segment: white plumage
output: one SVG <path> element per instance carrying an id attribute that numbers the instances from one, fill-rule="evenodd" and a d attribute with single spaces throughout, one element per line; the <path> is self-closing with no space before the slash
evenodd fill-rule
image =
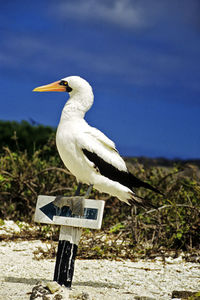
<path id="1" fill-rule="evenodd" d="M 36 88 L 35 91 L 68 91 L 70 96 L 63 109 L 56 135 L 56 142 L 58 151 L 62 160 L 67 168 L 76 178 L 78 182 L 85 183 L 89 185 L 93 185 L 98 191 L 110 194 L 127 203 L 131 200 L 135 203 L 144 205 L 143 200 L 134 193 L 132 186 L 143 186 L 158 192 L 158 190 L 141 181 L 128 172 L 126 165 L 116 149 L 114 143 L 99 130 L 88 125 L 84 118 L 85 114 L 92 106 L 94 97 L 92 89 L 88 82 L 77 76 L 70 76 L 63 79 L 52 84 Z M 124 178 L 127 177 L 127 184 Z"/>
<path id="2" fill-rule="evenodd" d="M 76 178 L 78 182 L 89 184 L 93 184 L 94 187 L 101 192 L 104 192 L 116 197 L 125 202 L 131 198 L 132 191 L 128 188 L 115 181 L 113 181 L 101 175 L 93 163 L 83 153 L 82 149 L 86 149 L 91 152 L 95 153 L 107 162 L 120 170 L 127 171 L 125 163 L 118 153 L 113 142 L 97 129 L 88 125 L 88 123 L 83 119 L 85 114 L 93 104 L 93 98 L 94 98 L 91 86 L 82 78 L 75 76 L 63 78 L 73 90 L 70 94 L 70 97 L 63 109 L 59 125 L 57 130 L 56 139 L 57 148 L 62 160 L 67 168 Z"/>

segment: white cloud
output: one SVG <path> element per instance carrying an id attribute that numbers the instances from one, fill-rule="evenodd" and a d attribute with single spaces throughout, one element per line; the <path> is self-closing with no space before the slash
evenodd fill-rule
<path id="1" fill-rule="evenodd" d="M 86 21 L 96 20 L 99 22 L 106 22 L 125 27 L 120 32 L 118 37 L 113 30 L 113 36 L 106 32 L 106 27 L 103 32 L 106 38 L 101 40 L 104 45 L 101 52 L 101 45 L 98 40 L 98 32 L 102 33 L 98 27 L 87 36 L 87 30 L 83 40 L 80 36 L 76 36 L 71 26 L 71 34 L 65 36 L 65 30 L 57 34 L 56 30 L 61 27 L 56 26 L 53 34 L 49 32 L 25 33 L 19 32 L 6 35 L 1 39 L 0 46 L 0 64 L 8 70 L 15 74 L 21 70 L 25 70 L 31 74 L 57 74 L 65 76 L 71 73 L 99 74 L 101 77 L 105 76 L 120 79 L 123 83 L 144 86 L 154 85 L 167 86 L 173 85 L 176 80 L 178 85 L 191 85 L 197 88 L 198 84 L 194 82 L 190 71 L 191 65 L 196 74 L 198 71 L 198 64 L 191 63 L 193 57 L 198 57 L 199 47 L 196 47 L 196 40 L 191 40 L 186 36 L 184 30 L 180 34 L 170 21 L 171 15 L 175 15 L 177 8 L 169 13 L 169 9 L 173 6 L 162 0 L 157 1 L 153 0 L 89 0 L 82 1 L 78 0 L 71 1 L 67 0 L 61 1 L 50 2 L 50 11 L 55 13 L 63 25 L 66 18 L 66 24 L 73 26 L 77 22 L 78 28 L 84 28 Z M 162 18 L 163 23 L 157 25 L 154 30 L 136 35 L 136 39 L 123 38 L 123 33 L 130 33 L 130 36 L 135 34 L 126 29 L 136 28 L 139 30 L 147 27 Z M 93 43 L 99 42 L 99 49 Z M 69 23 L 69 17 L 74 19 Z M 168 25 L 173 29 L 168 31 Z M 168 19 L 165 25 L 164 18 Z M 83 23 L 79 23 L 78 20 L 83 20 Z M 90 23 L 89 28 L 94 25 Z M 189 58 L 188 52 L 192 54 Z M 108 41 L 108 48 L 106 42 Z"/>
<path id="2" fill-rule="evenodd" d="M 155 26 L 160 26 L 167 23 L 175 26 L 179 23 L 187 23 L 193 26 L 199 24 L 199 11 L 200 7 L 199 0 L 175 0 L 171 1 L 167 0 L 83 0 L 61 0 L 53 2 L 49 6 L 49 11 L 52 16 L 55 16 L 62 21 L 70 19 L 74 19 L 81 20 L 85 22 L 102 22 L 133 30 L 150 29 Z"/>
<path id="3" fill-rule="evenodd" d="M 174 80 L 179 74 L 184 74 L 186 66 L 183 63 L 183 58 L 176 55 L 164 52 L 158 49 L 151 49 L 143 47 L 139 45 L 132 45 L 128 49 L 125 44 L 118 52 L 111 49 L 105 53 L 98 51 L 94 51 L 87 47 L 77 47 L 76 45 L 70 44 L 66 41 L 61 43 L 52 43 L 51 39 L 45 39 L 42 36 L 38 37 L 24 35 L 10 36 L 1 44 L 0 55 L 0 64 L 12 74 L 30 74 L 40 76 L 45 76 L 52 73 L 52 76 L 63 76 L 76 73 L 89 74 L 97 74 L 102 78 L 113 78 L 114 81 L 119 79 L 123 84 L 143 86 L 157 85 L 164 86 L 169 86 L 174 84 Z M 181 75 L 178 84 L 191 85 L 190 77 L 185 80 L 185 76 Z M 195 71 L 198 69 L 198 64 Z"/>
<path id="4" fill-rule="evenodd" d="M 52 12 L 63 19 L 68 18 L 76 18 L 86 20 L 101 21 L 118 25 L 129 28 L 134 27 L 139 28 L 145 26 L 145 21 L 143 15 L 143 10 L 141 6 L 137 5 L 137 1 L 125 0 L 107 0 L 102 1 L 98 0 L 87 0 L 83 1 L 79 0 L 74 1 L 64 1 L 56 2 L 56 6 L 57 7 L 53 6 Z"/>

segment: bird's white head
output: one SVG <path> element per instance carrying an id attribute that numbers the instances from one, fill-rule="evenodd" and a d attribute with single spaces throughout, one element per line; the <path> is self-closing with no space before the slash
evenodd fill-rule
<path id="1" fill-rule="evenodd" d="M 80 112 L 84 117 L 85 112 L 89 110 L 93 103 L 93 98 L 94 98 L 91 86 L 90 85 L 86 80 L 78 76 L 70 76 L 64 78 L 60 80 L 46 85 L 40 86 L 34 89 L 33 91 L 40 92 L 51 91 L 68 92 L 70 96 L 70 98 L 66 105 L 64 109 L 67 112 L 72 111 L 70 112 L 75 114 L 75 112 L 79 113 Z"/>
<path id="2" fill-rule="evenodd" d="M 89 83 L 84 79 L 78 76 L 70 76 L 46 85 L 40 86 L 34 89 L 33 91 L 39 92 L 52 91 L 63 92 L 67 92 L 71 94 L 78 93 L 88 90 L 89 91 L 93 90 L 92 89 Z"/>
<path id="3" fill-rule="evenodd" d="M 93 91 L 89 83 L 84 79 L 78 76 L 68 76 L 70 77 L 66 77 L 61 80 L 61 83 L 67 86 L 68 88 L 68 90 L 67 90 L 70 94 L 71 95 L 76 93 L 80 93 L 88 91 L 89 92 Z"/>

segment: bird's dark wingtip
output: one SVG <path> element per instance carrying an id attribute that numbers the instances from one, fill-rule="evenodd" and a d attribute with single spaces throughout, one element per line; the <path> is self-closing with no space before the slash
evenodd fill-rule
<path id="1" fill-rule="evenodd" d="M 129 198 L 129 204 L 132 205 L 133 205 L 145 208 L 151 208 L 156 209 L 159 207 L 151 203 L 148 199 L 144 198 L 141 197 L 135 194 L 133 195 L 132 196 L 130 200 Z"/>
<path id="2" fill-rule="evenodd" d="M 149 184 L 145 182 L 145 183 L 144 187 L 148 188 L 150 190 L 154 191 L 154 192 L 159 194 L 163 196 L 165 195 L 159 190 L 153 186 L 152 186 Z"/>
<path id="3" fill-rule="evenodd" d="M 154 188 L 154 191 L 159 194 L 163 196 L 165 196 L 164 193 L 163 193 L 159 190 L 156 188 Z"/>
<path id="4" fill-rule="evenodd" d="M 129 185 L 130 188 L 130 185 L 133 190 L 135 187 L 138 188 L 142 187 L 150 190 L 163 196 L 165 195 L 157 188 L 153 186 L 147 182 L 143 181 L 136 177 L 131 173 L 129 171 L 128 175 L 129 173 L 129 179 L 131 183 Z"/>

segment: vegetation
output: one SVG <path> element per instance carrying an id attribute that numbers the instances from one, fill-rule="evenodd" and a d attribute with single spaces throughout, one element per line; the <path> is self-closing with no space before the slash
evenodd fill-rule
<path id="1" fill-rule="evenodd" d="M 79 256 L 89 258 L 133 258 L 137 256 L 143 257 L 148 255 L 152 256 L 156 253 L 163 253 L 168 250 L 198 251 L 200 246 L 200 233 L 199 229 L 200 221 L 200 172 L 198 164 L 178 161 L 167 166 L 153 164 L 149 166 L 146 160 L 142 163 L 139 159 L 127 159 L 128 167 L 135 175 L 160 189 L 165 195 L 164 197 L 150 191 L 138 190 L 138 194 L 149 199 L 160 208 L 147 210 L 141 208 L 131 207 L 114 198 L 93 191 L 91 198 L 96 199 L 105 199 L 106 203 L 102 231 L 85 230 L 79 248 Z M 6 146 L 7 142 L 3 142 L 2 153 L 0 161 L 0 218 L 32 223 L 37 196 L 41 194 L 52 195 L 70 195 L 74 193 L 77 185 L 73 176 L 66 170 L 57 153 L 55 145 L 55 140 L 51 130 L 47 141 L 34 151 L 21 147 L 20 140 L 16 134 L 15 145 Z M 41 230 L 36 233 L 42 238 L 46 237 L 57 240 L 59 232 L 49 226 L 41 226 Z"/>
<path id="2" fill-rule="evenodd" d="M 3 147 L 8 147 L 12 151 L 16 152 L 17 151 L 25 151 L 31 155 L 35 151 L 39 149 L 44 146 L 47 142 L 50 136 L 55 136 L 55 129 L 49 126 L 37 125 L 32 125 L 26 121 L 19 122 L 11 121 L 13 122 L 7 121 L 0 121 L 0 152 L 3 152 Z M 36 123 L 33 121 L 32 119 L 32 123 Z"/>

